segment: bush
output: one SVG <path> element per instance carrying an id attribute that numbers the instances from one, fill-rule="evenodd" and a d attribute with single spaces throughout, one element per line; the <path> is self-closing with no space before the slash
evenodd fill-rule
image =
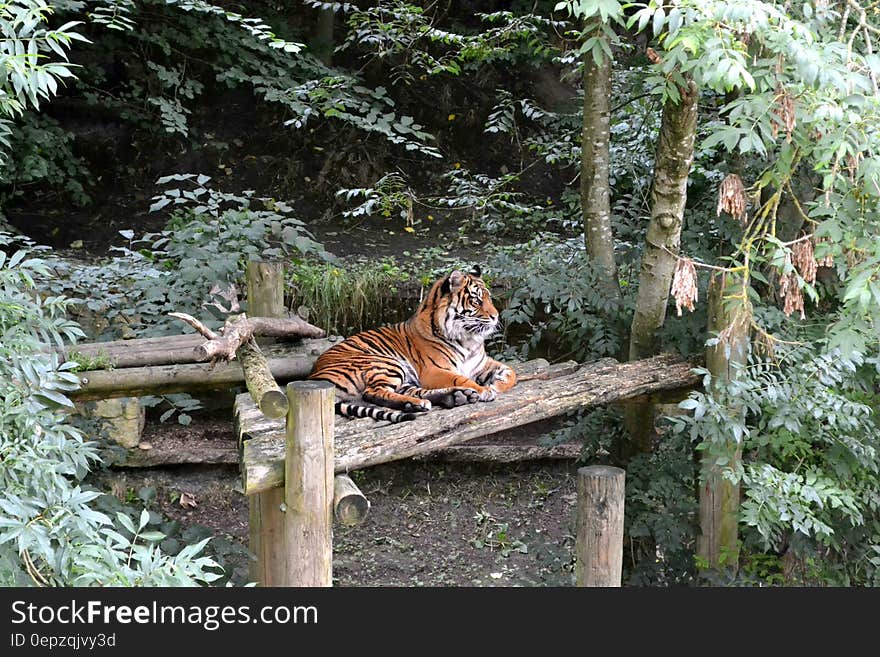
<path id="1" fill-rule="evenodd" d="M 581 362 L 605 356 L 617 356 L 622 349 L 631 299 L 626 295 L 622 304 L 601 295 L 598 283 L 599 273 L 594 270 L 587 257 L 582 238 L 563 240 L 551 234 L 542 234 L 528 243 L 501 249 L 489 261 L 498 278 L 506 282 L 511 291 L 502 315 L 512 337 L 521 332 L 530 336 L 520 349 L 522 357 L 527 357 L 540 346 L 541 354 L 556 361 L 571 358 Z"/>
<path id="2" fill-rule="evenodd" d="M 173 558 L 163 554 L 156 544 L 165 537 L 159 532 L 143 532 L 150 517 L 145 509 L 136 521 L 122 512 L 112 519 L 89 505 L 103 494 L 85 485 L 84 478 L 99 461 L 96 445 L 87 441 L 83 433 L 67 422 L 66 414 L 74 406 L 64 394 L 78 387 L 78 379 L 71 371 L 76 364 L 61 362 L 56 354 L 44 348 L 49 344 L 61 345 L 83 335 L 76 324 L 64 317 L 70 302 L 59 296 L 39 297 L 38 287 L 50 274 L 47 262 L 32 248 L 18 244 L 8 234 L 0 233 L 0 246 L 14 252 L 10 258 L 0 250 L 0 329 L 4 337 L 0 350 L 0 482 L 0 585 L 195 585 L 219 578 L 216 562 L 200 555 L 206 541 L 190 546 Z"/>

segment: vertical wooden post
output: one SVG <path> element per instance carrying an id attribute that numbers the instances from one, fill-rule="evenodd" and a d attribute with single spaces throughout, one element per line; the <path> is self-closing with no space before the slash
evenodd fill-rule
<path id="1" fill-rule="evenodd" d="M 248 315 L 254 317 L 285 317 L 284 292 L 284 268 L 282 263 L 276 262 L 250 261 L 247 265 L 247 289 Z"/>
<path id="2" fill-rule="evenodd" d="M 625 471 L 619 468 L 607 466 L 590 466 L 577 469 L 577 487 L 578 493 L 576 552 L 576 585 L 586 587 L 621 587 L 623 555 Z"/>
<path id="3" fill-rule="evenodd" d="M 697 542 L 697 553 L 703 563 L 711 569 L 728 568 L 737 569 L 739 556 L 738 525 L 740 505 L 740 485 L 732 483 L 723 477 L 723 468 L 716 464 L 718 450 L 707 450 L 702 457 L 699 503 L 700 535 Z M 740 374 L 738 368 L 747 365 L 751 324 L 751 306 L 735 298 L 742 279 L 728 280 L 728 273 L 712 275 L 708 292 L 708 329 L 710 333 L 726 334 L 725 340 L 706 349 L 706 366 L 713 378 L 713 387 L 721 388 Z M 737 442 L 731 441 L 722 448 L 728 460 L 727 467 L 735 469 L 741 460 L 742 450 Z"/>
<path id="4" fill-rule="evenodd" d="M 256 582 L 261 586 L 281 586 L 284 581 L 285 560 L 280 546 L 283 546 L 283 528 L 284 514 L 282 510 L 284 501 L 284 488 L 280 486 L 264 492 L 248 496 L 249 506 L 249 549 L 253 557 L 250 563 L 249 576 L 251 581 Z"/>
<path id="5" fill-rule="evenodd" d="M 332 518 L 334 499 L 334 412 L 335 390 L 332 384 L 322 381 L 298 381 L 287 384 L 289 411 L 287 421 L 285 469 L 284 557 L 286 561 L 285 586 L 332 586 Z"/>
<path id="6" fill-rule="evenodd" d="M 282 552 L 284 515 L 282 509 L 284 498 L 284 489 L 280 487 L 249 497 L 249 548 L 254 557 L 250 570 L 250 579 L 262 586 L 281 586 L 284 581 L 285 560 Z M 283 290 L 284 270 L 282 263 L 275 263 L 251 261 L 247 266 L 248 315 L 256 317 L 283 317 L 285 313 Z"/>

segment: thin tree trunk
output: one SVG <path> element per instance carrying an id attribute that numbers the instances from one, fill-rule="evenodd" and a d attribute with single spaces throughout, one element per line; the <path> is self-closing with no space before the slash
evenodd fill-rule
<path id="1" fill-rule="evenodd" d="M 691 80 L 686 89 L 679 88 L 681 98 L 678 104 L 667 101 L 663 109 L 655 163 L 654 179 L 651 192 L 651 215 L 641 267 L 636 305 L 630 333 L 629 360 L 636 360 L 659 353 L 659 332 L 665 321 L 668 298 L 680 243 L 682 225 L 687 196 L 687 181 L 693 158 L 695 136 L 698 90 Z M 654 431 L 654 405 L 635 405 L 625 410 L 625 423 L 630 434 L 630 443 L 625 451 L 629 456 L 649 451 Z"/>
<path id="2" fill-rule="evenodd" d="M 608 298 L 617 298 L 620 294 L 619 283 L 614 251 L 614 240 L 611 223 L 609 171 L 611 68 L 610 58 L 603 56 L 601 64 L 596 64 L 591 52 L 586 54 L 584 61 L 584 95 L 581 174 L 581 202 L 586 249 L 592 262 L 596 264 L 603 274 L 600 283 Z"/>
<path id="3" fill-rule="evenodd" d="M 332 65 L 332 60 L 335 46 L 334 39 L 334 32 L 335 12 L 331 9 L 318 9 L 316 12 L 316 22 L 310 45 L 313 52 L 323 63 L 329 66 Z"/>
<path id="4" fill-rule="evenodd" d="M 629 357 L 631 361 L 656 354 L 659 347 L 658 333 L 664 324 L 670 288 L 680 242 L 683 217 L 687 198 L 687 181 L 693 158 L 698 90 L 691 81 L 687 89 L 681 89 L 681 98 L 678 104 L 667 102 L 663 110 L 651 197 L 651 215 L 641 267 L 637 300 L 631 331 Z"/>

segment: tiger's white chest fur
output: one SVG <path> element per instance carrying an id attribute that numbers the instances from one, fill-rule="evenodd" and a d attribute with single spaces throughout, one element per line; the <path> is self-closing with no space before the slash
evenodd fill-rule
<path id="1" fill-rule="evenodd" d="M 457 373 L 468 378 L 472 379 L 477 372 L 481 371 L 486 360 L 486 356 L 482 341 L 473 344 L 462 346 L 469 347 L 464 359 L 457 368 Z"/>

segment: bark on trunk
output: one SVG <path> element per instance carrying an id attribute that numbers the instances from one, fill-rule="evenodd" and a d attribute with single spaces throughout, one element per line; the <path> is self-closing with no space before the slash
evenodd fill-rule
<path id="1" fill-rule="evenodd" d="M 610 298 L 616 298 L 620 295 L 618 275 L 615 261 L 614 240 L 611 224 L 609 170 L 611 70 L 611 59 L 604 55 L 601 64 L 596 64 L 591 53 L 585 55 L 583 84 L 584 92 L 581 176 L 581 199 L 585 244 L 590 258 L 603 274 L 600 283 L 604 293 Z"/>
<path id="2" fill-rule="evenodd" d="M 651 192 L 651 214 L 641 266 L 636 304 L 630 332 L 629 359 L 634 360 L 650 357 L 659 351 L 659 331 L 664 325 L 669 294 L 678 251 L 687 194 L 688 175 L 693 159 L 698 91 L 692 80 L 686 89 L 680 89 L 681 98 L 678 104 L 667 102 L 663 110 L 655 163 L 654 179 Z M 625 420 L 631 439 L 625 451 L 630 455 L 649 451 L 654 430 L 654 407 L 647 405 L 629 407 L 625 413 Z"/>
<path id="3" fill-rule="evenodd" d="M 631 361 L 656 354 L 659 346 L 658 333 L 664 324 L 669 293 L 678 251 L 687 193 L 688 174 L 693 160 L 698 92 L 694 83 L 690 82 L 687 89 L 681 89 L 681 100 L 677 105 L 667 102 L 663 110 L 651 197 L 651 215 L 641 267 L 637 300 L 631 331 L 629 355 Z"/>
<path id="4" fill-rule="evenodd" d="M 313 53 L 325 64 L 331 66 L 335 46 L 334 39 L 334 34 L 335 12 L 331 9 L 317 9 L 316 16 L 315 29 L 311 41 L 310 47 Z"/>

